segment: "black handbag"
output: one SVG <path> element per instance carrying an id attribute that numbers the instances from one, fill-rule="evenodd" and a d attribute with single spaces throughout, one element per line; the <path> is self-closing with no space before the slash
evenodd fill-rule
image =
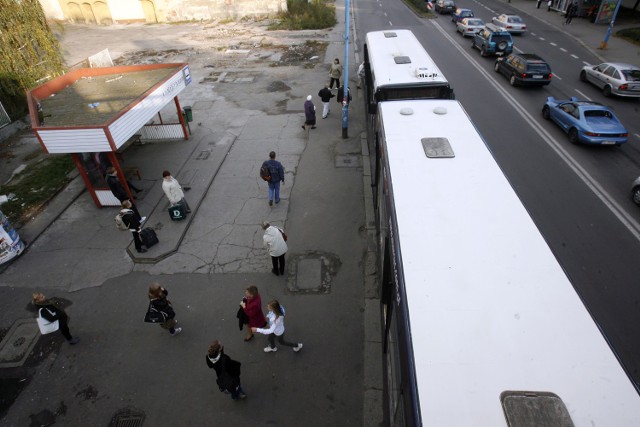
<path id="1" fill-rule="evenodd" d="M 248 324 L 249 320 L 249 319 L 244 310 L 242 306 L 240 306 L 237 312 L 236 317 L 238 318 L 239 328 L 241 331 L 243 328 L 244 324 Z"/>
<path id="2" fill-rule="evenodd" d="M 166 313 L 153 307 L 151 303 L 149 303 L 149 306 L 144 318 L 144 323 L 164 323 L 168 317 Z"/>

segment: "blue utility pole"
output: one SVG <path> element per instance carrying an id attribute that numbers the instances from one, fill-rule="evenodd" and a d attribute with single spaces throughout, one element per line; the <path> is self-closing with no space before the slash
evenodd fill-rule
<path id="1" fill-rule="evenodd" d="M 615 20 L 621 4 L 621 0 L 619 0 L 616 5 L 616 7 L 614 11 L 612 19 L 609 25 L 604 39 L 601 43 L 600 49 L 607 49 L 607 47 L 608 41 L 612 33 L 615 22 Z"/>
<path id="2" fill-rule="evenodd" d="M 348 110 L 349 104 L 348 91 L 348 86 L 349 64 L 348 60 L 349 56 L 349 30 L 350 26 L 349 22 L 350 10 L 350 0 L 345 0 L 345 31 L 344 35 L 345 45 L 344 72 L 343 81 L 343 97 L 342 120 L 342 138 L 348 138 Z"/>

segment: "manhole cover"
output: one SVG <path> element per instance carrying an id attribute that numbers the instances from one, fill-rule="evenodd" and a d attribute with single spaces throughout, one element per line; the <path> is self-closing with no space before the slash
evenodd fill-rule
<path id="1" fill-rule="evenodd" d="M 332 278 L 336 275 L 341 263 L 338 256 L 332 254 L 312 252 L 294 255 L 289 261 L 289 276 L 287 282 L 287 287 L 290 292 L 313 294 L 322 294 L 329 293 L 331 289 Z"/>
<path id="2" fill-rule="evenodd" d="M 36 320 L 33 317 L 28 319 L 20 319 L 16 320 L 7 334 L 0 344 L 0 368 L 9 368 L 22 366 L 26 360 L 32 349 L 35 345 L 40 335 Z"/>
<path id="3" fill-rule="evenodd" d="M 141 411 L 131 408 L 126 408 L 117 412 L 113 417 L 110 422 L 109 427 L 138 427 L 142 426 L 145 418 L 145 414 Z"/>

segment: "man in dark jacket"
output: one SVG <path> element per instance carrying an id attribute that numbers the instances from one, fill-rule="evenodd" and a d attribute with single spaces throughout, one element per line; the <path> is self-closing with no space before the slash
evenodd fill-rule
<path id="1" fill-rule="evenodd" d="M 324 88 L 319 91 L 318 94 L 321 100 L 323 105 L 323 109 L 322 118 L 324 119 L 328 116 L 330 108 L 330 106 L 329 108 L 331 98 L 335 96 L 331 91 L 329 88 L 328 84 L 325 84 Z"/>
<path id="2" fill-rule="evenodd" d="M 132 209 L 132 203 L 128 200 L 122 201 L 121 210 L 122 220 L 124 223 L 132 233 L 134 241 L 134 245 L 137 252 L 142 253 L 148 252 L 142 246 L 142 242 L 140 237 L 141 225 L 141 220 L 137 214 Z"/>
<path id="3" fill-rule="evenodd" d="M 122 203 L 127 200 L 131 201 L 127 192 L 122 185 L 118 178 L 116 169 L 112 166 L 107 169 L 106 182 L 109 188 L 115 197 Z M 138 221 L 143 222 L 147 218 L 141 216 L 136 207 L 135 204 L 131 203 L 131 208 L 137 216 Z M 128 186 L 137 193 L 143 191 L 133 186 L 130 182 L 127 182 Z"/>
<path id="4" fill-rule="evenodd" d="M 337 102 L 341 104 L 343 104 L 344 98 L 344 86 L 340 86 L 337 93 Z M 352 98 L 350 92 L 350 88 L 347 88 L 347 104 L 351 102 Z"/>
<path id="5" fill-rule="evenodd" d="M 240 381 L 241 368 L 241 363 L 232 359 L 224 353 L 223 345 L 216 339 L 209 347 L 206 357 L 206 362 L 208 367 L 215 370 L 217 375 L 216 382 L 220 391 L 227 394 L 231 394 L 232 400 L 243 399 L 247 397 L 242 388 Z"/>
<path id="6" fill-rule="evenodd" d="M 284 169 L 281 163 L 275 160 L 276 154 L 273 150 L 269 154 L 270 159 L 262 163 L 268 167 L 270 176 L 268 183 L 269 190 L 268 193 L 269 206 L 273 205 L 274 197 L 277 205 L 280 201 L 280 181 L 284 184 L 285 180 Z"/>
<path id="7" fill-rule="evenodd" d="M 39 316 L 50 322 L 58 321 L 59 329 L 62 334 L 71 345 L 75 345 L 79 342 L 79 338 L 71 336 L 68 326 L 69 317 L 57 301 L 53 299 L 46 299 L 44 294 L 37 292 L 32 294 L 32 303 L 38 308 Z"/>

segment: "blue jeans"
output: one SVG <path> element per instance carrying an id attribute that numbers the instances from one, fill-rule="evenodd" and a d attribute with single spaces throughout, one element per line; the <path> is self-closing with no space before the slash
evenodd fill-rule
<path id="1" fill-rule="evenodd" d="M 275 202 L 279 204 L 280 198 L 280 181 L 274 182 L 269 181 L 268 183 L 269 189 L 268 195 L 269 201 L 270 201 L 274 200 L 274 195 L 275 193 Z"/>

